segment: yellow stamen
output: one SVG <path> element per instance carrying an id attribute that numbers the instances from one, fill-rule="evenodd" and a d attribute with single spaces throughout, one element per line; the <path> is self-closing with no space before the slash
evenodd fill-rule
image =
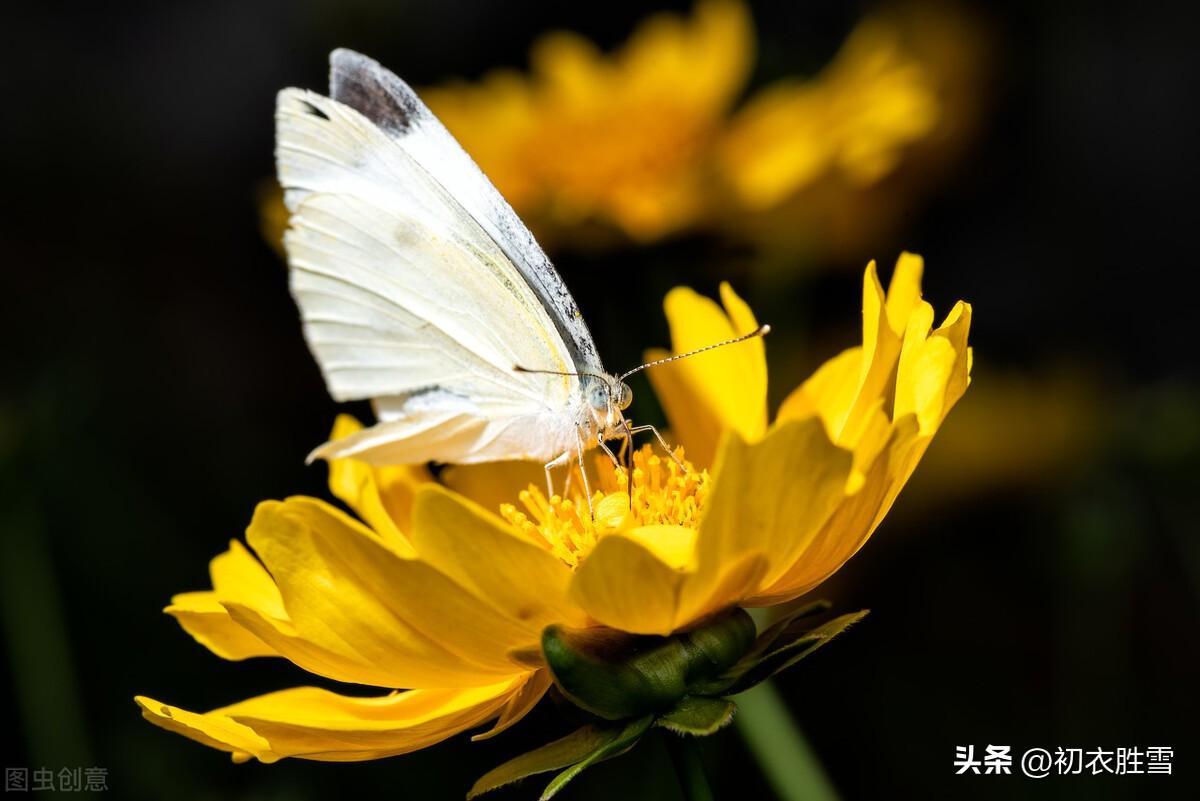
<path id="1" fill-rule="evenodd" d="M 647 445 L 633 453 L 632 502 L 629 489 L 630 483 L 625 467 L 615 467 L 606 456 L 595 458 L 596 476 L 592 501 L 595 517 L 589 515 L 587 500 L 578 491 L 566 500 L 556 495 L 549 499 L 533 484 L 517 496 L 521 509 L 513 504 L 502 504 L 501 515 L 533 540 L 544 542 L 548 550 L 572 567 L 577 567 L 601 537 L 611 533 L 642 526 L 667 525 L 694 527 L 698 522 L 710 480 L 706 470 L 698 470 L 685 460 L 682 447 L 674 452 L 687 469 L 681 469 L 674 459 L 664 459 L 654 454 L 651 446 Z M 583 486 L 576 475 L 572 486 Z"/>

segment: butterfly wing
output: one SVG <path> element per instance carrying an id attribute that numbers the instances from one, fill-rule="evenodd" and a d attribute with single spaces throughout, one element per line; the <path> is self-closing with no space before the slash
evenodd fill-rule
<path id="1" fill-rule="evenodd" d="M 424 167 L 501 248 L 551 316 L 570 353 L 577 372 L 604 373 L 591 336 L 572 296 L 530 231 L 461 146 L 407 84 L 372 59 L 349 49 L 337 49 L 330 54 L 330 96 L 360 112 L 400 145 L 420 165 Z"/>
<path id="2" fill-rule="evenodd" d="M 576 378 L 520 373 L 514 365 L 567 372 L 574 370 L 573 355 L 543 302 L 495 238 L 439 179 L 436 162 L 426 167 L 402 145 L 421 137 L 414 126 L 400 139 L 346 104 L 301 89 L 281 91 L 277 106 L 277 167 L 291 219 L 285 242 L 289 258 L 292 292 L 301 310 L 305 334 L 335 400 L 373 399 L 381 423 L 354 436 L 325 445 L 313 454 L 326 457 L 354 455 L 374 461 L 397 463 L 424 461 L 471 462 L 515 458 L 551 459 L 571 445 L 575 431 L 569 410 L 579 391 Z"/>

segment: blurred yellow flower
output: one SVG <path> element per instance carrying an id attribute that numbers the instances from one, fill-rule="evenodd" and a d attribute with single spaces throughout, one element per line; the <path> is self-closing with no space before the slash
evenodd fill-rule
<path id="1" fill-rule="evenodd" d="M 832 260 L 855 264 L 866 254 L 893 246 L 922 198 L 945 179 L 975 137 L 987 104 L 991 49 L 986 27 L 955 3 L 914 0 L 882 7 L 860 23 L 828 67 L 810 81 L 785 80 L 765 88 L 733 116 L 718 153 L 724 184 L 731 188 L 732 199 L 711 224 L 729 238 L 750 242 L 765 256 L 758 264 L 787 270 Z"/>
<path id="2" fill-rule="evenodd" d="M 921 260 L 905 254 L 885 295 L 871 264 L 864 277 L 864 343 L 833 358 L 788 397 L 773 422 L 767 422 L 765 354 L 761 343 L 706 353 L 663 369 L 653 379 L 692 461 L 685 466 L 641 448 L 629 475 L 600 458 L 592 518 L 585 498 L 546 498 L 533 483 L 493 513 L 418 467 L 376 467 L 348 459 L 330 463 L 330 489 L 358 515 L 358 520 L 315 498 L 260 503 L 246 534 L 257 558 L 236 542 L 212 563 L 213 590 L 176 596 L 167 609 L 196 639 L 221 657 L 283 656 L 310 673 L 343 682 L 386 688 L 415 688 L 367 699 L 309 687 L 284 690 L 199 715 L 143 696 L 137 699 L 149 721 L 245 759 L 294 757 L 341 761 L 371 759 L 411 751 L 495 719 L 489 737 L 525 716 L 553 682 L 565 683 L 546 643 L 567 649 L 573 629 L 667 636 L 716 619 L 736 634 L 739 622 L 719 614 L 738 607 L 775 605 L 802 595 L 838 569 L 865 541 L 883 518 L 945 416 L 968 385 L 970 307 L 960 302 L 935 330 L 932 308 L 920 298 Z M 674 289 L 665 302 L 676 350 L 757 326 L 750 309 L 725 285 L 724 309 L 687 289 Z M 443 477 L 460 487 L 503 483 L 508 467 L 491 465 Z M 358 423 L 341 417 L 334 436 L 350 435 Z M 584 674 L 590 669 L 583 658 L 570 657 Z"/>
<path id="3" fill-rule="evenodd" d="M 893 16 L 868 17 L 853 31 L 833 61 L 814 78 L 784 78 L 759 90 L 739 110 L 732 110 L 748 80 L 755 47 L 750 16 L 744 5 L 734 0 L 700 0 L 689 18 L 660 14 L 646 21 L 623 47 L 608 55 L 574 33 L 551 33 L 533 45 L 529 75 L 509 70 L 493 72 L 477 84 L 455 83 L 422 92 L 430 106 L 544 241 L 578 246 L 603 241 L 604 231 L 618 230 L 635 241 L 647 242 L 690 229 L 715 228 L 742 237 L 745 219 L 768 211 L 823 181 L 842 180 L 854 191 L 865 191 L 890 174 L 912 144 L 934 136 L 944 114 L 939 61 L 918 59 L 901 23 Z M 772 225 L 788 226 L 787 220 L 771 217 Z"/>
<path id="4" fill-rule="evenodd" d="M 553 235 L 554 229 L 598 221 L 614 224 L 637 241 L 653 240 L 694 223 L 707 210 L 707 158 L 725 115 L 746 81 L 753 53 L 751 24 L 745 7 L 730 0 L 703 0 L 689 19 L 662 13 L 645 21 L 622 48 L 608 56 L 579 35 L 559 31 L 543 37 L 532 47 L 530 76 L 508 71 L 492 73 L 480 85 L 458 84 L 423 91 L 424 99 L 517 210 L 544 235 Z"/>
<path id="5" fill-rule="evenodd" d="M 497 69 L 474 83 L 459 81 L 421 91 L 423 98 L 548 248 L 602 246 L 627 239 L 643 244 L 688 231 L 713 231 L 783 257 L 789 268 L 826 256 L 856 263 L 861 255 L 885 246 L 918 197 L 939 181 L 973 135 L 982 111 L 988 48 L 981 26 L 950 6 L 917 0 L 864 17 L 829 64 L 814 76 L 782 78 L 759 89 L 740 105 L 754 61 L 755 41 L 749 12 L 738 0 L 700 0 L 690 16 L 660 13 L 644 21 L 623 46 L 607 54 L 576 33 L 547 33 L 531 47 L 529 73 Z M 263 234 L 277 251 L 285 217 L 278 191 L 260 193 Z"/>
<path id="6" fill-rule="evenodd" d="M 718 148 L 717 159 L 722 176 L 736 191 L 738 200 L 750 210 L 774 206 L 833 170 L 841 173 L 852 185 L 873 185 L 895 167 L 905 146 L 929 134 L 938 120 L 939 106 L 926 70 L 905 51 L 897 29 L 881 21 L 870 19 L 858 25 L 832 63 L 814 80 L 791 79 L 778 81 L 757 94 L 731 120 Z"/>

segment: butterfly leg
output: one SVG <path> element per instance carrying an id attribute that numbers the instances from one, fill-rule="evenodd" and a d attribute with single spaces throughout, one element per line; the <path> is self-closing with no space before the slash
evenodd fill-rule
<path id="1" fill-rule="evenodd" d="M 676 455 L 673 449 L 669 447 L 657 428 L 652 425 L 646 424 L 647 425 L 634 426 L 629 429 L 630 436 L 647 431 L 652 432 L 661 446 L 681 469 L 686 473 L 688 469 L 681 460 Z"/>
<path id="2" fill-rule="evenodd" d="M 576 429 L 577 451 L 578 464 L 585 495 L 587 499 L 590 517 L 594 520 L 594 511 L 588 478 L 587 477 L 584 462 L 584 441 L 579 429 Z"/>
<path id="3" fill-rule="evenodd" d="M 570 451 L 566 451 L 549 462 L 544 464 L 547 487 L 547 502 L 554 496 L 551 470 L 569 463 L 571 456 Z"/>
<path id="4" fill-rule="evenodd" d="M 620 419 L 624 435 L 620 452 L 622 463 L 625 466 L 627 474 L 631 474 L 633 466 L 633 434 L 631 426 L 626 417 L 622 414 Z"/>
<path id="5" fill-rule="evenodd" d="M 602 432 L 597 435 L 597 444 L 610 459 L 612 462 L 614 467 L 621 467 L 622 463 L 607 444 L 604 440 Z"/>
<path id="6" fill-rule="evenodd" d="M 629 510 L 632 511 L 633 488 L 632 484 L 633 472 L 633 433 L 629 422 L 622 413 L 620 418 L 624 435 L 620 452 L 621 460 L 626 472 L 629 506 Z"/>
<path id="7" fill-rule="evenodd" d="M 568 469 L 567 471 L 565 484 L 563 489 L 562 496 L 564 499 L 570 497 L 571 490 L 573 485 L 573 481 L 575 473 L 574 469 Z"/>

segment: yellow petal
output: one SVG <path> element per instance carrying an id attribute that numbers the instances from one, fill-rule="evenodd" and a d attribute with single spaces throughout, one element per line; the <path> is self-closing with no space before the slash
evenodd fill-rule
<path id="1" fill-rule="evenodd" d="M 855 400 L 838 427 L 835 440 L 840 444 L 848 444 L 844 435 L 847 430 L 858 430 L 862 423 L 861 419 L 884 394 L 893 377 L 901 347 L 901 336 L 890 327 L 886 303 L 886 297 L 879 281 L 875 265 L 872 260 L 865 271 L 863 286 L 863 354 L 860 366 L 860 375 Z"/>
<path id="2" fill-rule="evenodd" d="M 862 417 L 858 428 L 845 434 L 846 446 L 854 448 L 853 467 L 851 475 L 846 487 L 846 494 L 851 495 L 858 492 L 865 482 L 866 473 L 874 463 L 877 457 L 888 441 L 893 431 L 893 427 L 884 410 L 885 399 L 880 398 L 870 412 Z"/>
<path id="3" fill-rule="evenodd" d="M 442 488 L 430 484 L 417 495 L 414 511 L 412 541 L 420 558 L 508 618 L 526 627 L 530 642 L 537 642 L 543 628 L 553 623 L 581 626 L 585 624 L 585 616 L 567 597 L 572 571 L 549 551 L 530 542 L 496 516 Z"/>
<path id="4" fill-rule="evenodd" d="M 448 687 L 486 684 L 513 671 L 505 652 L 528 642 L 527 629 L 504 617 L 425 563 L 401 557 L 352 518 L 314 498 L 293 498 L 286 501 L 260 503 L 246 536 L 278 583 L 294 632 L 269 620 L 259 620 L 255 633 L 282 652 L 284 647 L 302 642 L 338 656 L 341 663 L 356 665 L 353 675 L 332 675 L 339 680 L 395 687 Z M 278 631 L 275 639 L 260 627 L 266 623 Z"/>
<path id="5" fill-rule="evenodd" d="M 503 461 L 461 465 L 446 465 L 438 476 L 439 483 L 488 510 L 498 510 L 502 504 L 510 503 L 531 484 L 543 486 L 546 479 L 542 463 L 523 461 Z M 561 476 L 555 479 L 561 481 Z"/>
<path id="6" fill-rule="evenodd" d="M 894 439 L 885 450 L 887 469 L 884 480 L 885 486 L 883 499 L 878 508 L 869 529 L 868 535 L 881 523 L 917 466 L 932 441 L 932 436 L 922 435 L 918 429 L 918 423 L 914 415 L 910 415 L 896 421 Z"/>
<path id="7" fill-rule="evenodd" d="M 966 343 L 971 319 L 971 306 L 959 301 L 936 332 L 928 332 L 933 318 L 932 307 L 921 301 L 910 317 L 897 372 L 895 398 L 895 419 L 910 413 L 916 414 L 922 434 L 931 435 L 964 392 L 969 381 L 970 353 Z"/>
<path id="8" fill-rule="evenodd" d="M 609 627 L 639 634 L 668 634 L 675 628 L 680 588 L 684 574 L 663 562 L 643 544 L 621 534 L 611 534 L 602 538 L 576 571 L 571 586 L 572 598 L 598 622 Z"/>
<path id="9" fill-rule="evenodd" d="M 694 569 L 695 559 L 696 529 L 679 525 L 648 525 L 631 529 L 622 533 L 628 538 L 644 546 L 661 561 L 676 570 Z"/>
<path id="10" fill-rule="evenodd" d="M 714 580 L 697 579 L 694 574 L 686 577 L 671 630 L 681 629 L 712 613 L 737 605 L 742 605 L 742 600 L 758 591 L 771 565 L 769 555 L 756 551 L 750 551 L 730 560 L 721 566 Z"/>
<path id="11" fill-rule="evenodd" d="M 826 362 L 808 379 L 785 399 L 776 417 L 776 424 L 795 419 L 801 419 L 817 413 L 826 425 L 831 438 L 844 420 L 857 392 L 862 356 L 862 347 L 856 347 L 847 350 Z"/>
<path id="12" fill-rule="evenodd" d="M 188 633 L 219 656 L 233 661 L 251 657 L 277 655 L 276 651 L 231 618 L 222 604 L 222 599 L 236 599 L 265 610 L 269 614 L 284 616 L 282 601 L 270 576 L 258 561 L 238 541 L 231 541 L 229 550 L 215 557 L 210 563 L 210 574 L 214 591 L 179 593 L 164 611 L 173 616 Z"/>
<path id="13" fill-rule="evenodd" d="M 936 332 L 928 334 L 933 309 L 920 300 L 910 316 L 897 382 L 896 418 L 882 448 L 876 446 L 886 428 L 877 420 L 863 435 L 855 455 L 856 480 L 851 486 L 852 493 L 789 573 L 746 603 L 760 605 L 781 603 L 804 593 L 821 583 L 857 551 L 883 520 L 932 441 L 933 434 L 969 382 L 970 350 L 965 344 L 970 322 L 970 307 L 960 303 Z"/>
<path id="14" fill-rule="evenodd" d="M 788 571 L 769 585 L 765 584 L 759 594 L 744 601 L 748 606 L 765 606 L 783 603 L 807 592 L 818 585 L 840 568 L 867 540 L 883 518 L 903 483 L 902 474 L 906 471 L 913 452 L 920 440 L 913 417 L 909 416 L 888 430 L 887 440 L 883 447 L 875 449 L 877 455 L 865 464 L 856 464 L 857 486 L 852 494 L 848 494 L 816 534 L 809 540 Z"/>
<path id="15" fill-rule="evenodd" d="M 919 433 L 905 449 L 901 457 L 892 456 L 896 464 L 890 469 L 888 491 L 874 522 L 878 525 L 917 466 L 945 417 L 961 397 L 970 382 L 972 353 L 967 341 L 971 319 L 971 306 L 958 302 L 941 327 L 924 339 L 933 310 L 924 315 L 919 308 L 911 317 L 897 379 L 896 401 L 897 427 L 907 420 L 912 420 Z"/>
<path id="16" fill-rule="evenodd" d="M 147 721 L 211 747 L 230 752 L 235 761 L 243 762 L 252 757 L 257 757 L 268 763 L 279 758 L 270 749 L 269 743 L 250 728 L 218 713 L 199 714 L 164 704 L 146 696 L 135 696 L 135 702 L 141 707 L 143 716 Z"/>
<path id="17" fill-rule="evenodd" d="M 232 619 L 214 591 L 177 594 L 163 611 L 174 617 L 191 636 L 218 656 L 230 660 L 240 660 L 257 656 L 277 656 L 277 652 L 244 627 Z"/>
<path id="18" fill-rule="evenodd" d="M 820 419 L 812 418 L 780 424 L 758 443 L 748 444 L 736 436 L 728 436 L 715 469 L 716 477 L 697 536 L 697 568 L 683 586 L 682 615 L 689 620 L 733 603 L 771 583 L 787 572 L 840 504 L 852 467 L 852 454 L 832 444 Z M 755 578 L 748 559 L 757 554 L 769 561 L 765 571 Z M 740 583 L 729 581 L 725 573 L 735 568 L 745 571 Z"/>
<path id="19" fill-rule="evenodd" d="M 147 720 L 211 746 L 232 752 L 236 756 L 250 756 L 269 763 L 288 756 L 325 761 L 360 761 L 407 753 L 436 743 L 492 718 L 527 681 L 525 674 L 481 687 L 444 690 L 412 690 L 374 698 L 346 697 L 320 688 L 300 687 L 260 696 L 200 715 L 141 696 L 135 698 Z"/>
<path id="20" fill-rule="evenodd" d="M 647 370 L 647 376 L 670 424 L 670 444 L 683 446 L 688 458 L 696 465 L 702 467 L 711 465 L 722 430 L 720 420 L 699 402 L 694 393 L 694 389 L 686 372 L 675 369 L 676 364 L 669 364 Z M 648 349 L 643 357 L 647 363 L 671 356 L 669 351 L 658 349 Z"/>
<path id="21" fill-rule="evenodd" d="M 331 492 L 353 509 L 360 518 L 377 534 L 389 542 L 402 554 L 412 555 L 404 533 L 408 531 L 414 494 L 419 486 L 432 480 L 427 467 L 419 465 L 375 466 L 354 458 L 338 458 L 329 460 L 329 484 Z M 343 414 L 336 418 L 330 441 L 340 440 L 362 430 L 362 424 L 351 416 Z"/>
<path id="22" fill-rule="evenodd" d="M 863 283 L 863 345 L 843 352 L 827 362 L 785 400 L 778 417 L 780 421 L 800 418 L 814 411 L 820 415 L 834 441 L 843 447 L 854 448 L 880 400 L 885 398 L 884 413 L 891 413 L 892 387 L 902 349 L 902 338 L 910 315 L 922 307 L 919 284 L 922 268 L 921 258 L 905 252 L 899 259 L 887 295 L 883 290 L 873 260 L 865 269 Z"/>
<path id="23" fill-rule="evenodd" d="M 511 694 L 497 718 L 493 727 L 486 732 L 472 736 L 472 741 L 489 739 L 501 733 L 514 725 L 532 710 L 545 694 L 554 681 L 549 670 L 540 669 L 529 673 L 527 679 L 519 690 Z"/>
<path id="24" fill-rule="evenodd" d="M 764 343 L 760 337 L 749 341 L 721 348 L 648 370 L 649 376 L 663 402 L 675 433 L 680 437 L 691 460 L 698 465 L 711 464 L 719 432 L 730 429 L 751 440 L 761 437 L 767 426 L 767 374 Z M 728 285 L 722 285 L 721 294 L 726 308 L 688 288 L 678 287 L 667 294 L 664 306 L 671 330 L 673 354 L 680 354 L 751 332 L 759 326 L 753 314 Z"/>
<path id="25" fill-rule="evenodd" d="M 231 540 L 229 550 L 215 557 L 210 563 L 210 576 L 216 593 L 222 600 L 231 600 L 256 607 L 271 615 L 281 616 L 285 614 L 282 600 L 279 591 L 267 570 L 239 541 Z"/>
<path id="26" fill-rule="evenodd" d="M 452 660 L 454 656 L 430 643 L 424 643 L 432 665 L 423 671 L 421 662 L 398 669 L 395 665 L 370 663 L 360 649 L 342 639 L 334 632 L 300 631 L 289 619 L 272 617 L 255 608 L 227 601 L 221 604 L 234 623 L 253 634 L 277 653 L 310 673 L 339 681 L 386 687 L 398 686 L 400 678 L 409 679 L 412 687 L 432 680 L 437 685 L 471 684 L 477 678 L 475 672 L 465 676 L 438 670 L 435 664 Z M 409 651 L 416 650 L 417 645 L 409 644 Z"/>
<path id="27" fill-rule="evenodd" d="M 924 267 L 923 257 L 903 251 L 898 259 L 888 287 L 886 305 L 889 326 L 898 336 L 902 336 L 906 329 L 909 316 L 921 298 L 921 283 Z"/>

